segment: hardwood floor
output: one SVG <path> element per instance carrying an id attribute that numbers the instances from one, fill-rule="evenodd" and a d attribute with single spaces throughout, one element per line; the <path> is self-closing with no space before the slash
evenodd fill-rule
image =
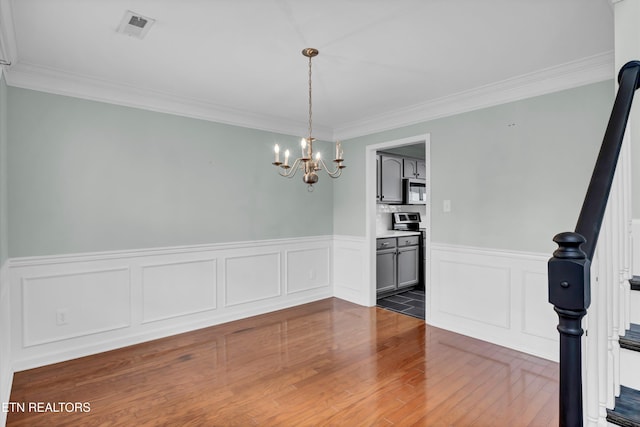
<path id="1" fill-rule="evenodd" d="M 390 425 L 477 426 L 557 426 L 558 368 L 555 363 L 429 326 L 419 319 L 374 307 L 367 308 L 332 298 L 313 303 L 100 354 L 18 373 L 14 375 L 11 403 L 24 403 L 25 411 L 14 408 L 8 414 L 7 426 L 253 426 L 386 426 Z M 75 406 L 55 405 L 59 402 L 87 402 L 89 411 L 66 411 Z M 34 402 L 50 403 L 62 412 L 37 412 L 29 409 L 47 410 L 46 406 L 36 407 Z"/>

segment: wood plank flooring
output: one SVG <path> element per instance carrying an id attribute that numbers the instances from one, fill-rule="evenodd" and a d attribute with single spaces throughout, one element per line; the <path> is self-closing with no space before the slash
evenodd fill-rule
<path id="1" fill-rule="evenodd" d="M 413 426 L 558 426 L 558 367 L 555 363 L 429 326 L 415 318 L 374 307 L 367 308 L 332 298 L 293 308 L 15 374 L 10 402 L 25 404 L 25 410 L 9 410 L 7 426 Z M 87 402 L 91 411 L 65 411 L 63 404 L 52 408 L 62 412 L 28 411 L 33 402 Z"/>

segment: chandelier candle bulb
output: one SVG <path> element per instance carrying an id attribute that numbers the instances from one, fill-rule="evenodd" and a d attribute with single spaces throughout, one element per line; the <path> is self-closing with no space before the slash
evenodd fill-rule
<path id="1" fill-rule="evenodd" d="M 341 145 L 340 141 L 336 141 L 336 160 L 342 159 L 342 152 Z"/>
<path id="2" fill-rule="evenodd" d="M 288 166 L 288 164 L 290 153 L 288 149 L 285 152 L 285 160 L 284 165 L 287 166 Z"/>
<path id="3" fill-rule="evenodd" d="M 278 144 L 275 144 L 274 150 L 275 154 L 275 163 L 280 163 L 279 158 L 279 156 L 280 148 Z"/>

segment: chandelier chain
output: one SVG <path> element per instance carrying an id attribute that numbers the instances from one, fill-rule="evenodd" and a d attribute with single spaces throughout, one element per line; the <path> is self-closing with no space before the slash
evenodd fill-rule
<path id="1" fill-rule="evenodd" d="M 312 141 L 312 86 L 312 58 L 313 57 L 309 56 L 309 69 L 308 73 L 309 79 L 308 83 L 309 89 L 308 94 L 309 92 L 309 130 L 308 128 L 309 134 L 309 143 L 313 142 Z"/>

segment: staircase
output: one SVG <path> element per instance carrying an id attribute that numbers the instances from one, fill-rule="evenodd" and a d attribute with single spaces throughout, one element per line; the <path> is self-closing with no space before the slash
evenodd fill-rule
<path id="1" fill-rule="evenodd" d="M 615 400 L 615 406 L 613 410 L 608 409 L 606 420 L 613 424 L 628 427 L 640 427 L 640 276 L 634 276 L 629 282 L 631 286 L 630 304 L 631 322 L 630 328 L 626 332 L 619 340 L 621 352 L 621 387 L 620 394 Z"/>
<path id="2" fill-rule="evenodd" d="M 640 61 L 630 61 L 622 67 L 618 76 L 619 87 L 600 151 L 574 231 L 559 233 L 552 239 L 559 245 L 548 264 L 549 298 L 559 318 L 558 329 L 560 338 L 559 423 L 561 427 L 571 427 L 613 425 L 640 427 L 640 277 L 631 278 L 632 245 L 630 201 L 632 197 L 630 185 L 631 155 L 626 128 L 634 95 L 640 84 Z"/>

